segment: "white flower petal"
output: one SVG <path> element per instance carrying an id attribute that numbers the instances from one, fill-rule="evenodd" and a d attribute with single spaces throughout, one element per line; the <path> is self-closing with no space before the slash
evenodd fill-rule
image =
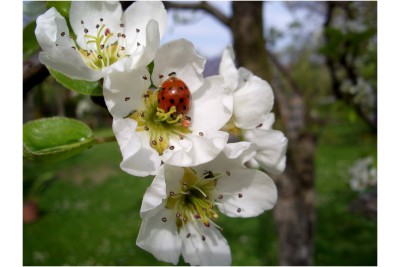
<path id="1" fill-rule="evenodd" d="M 259 163 L 261 167 L 269 173 L 275 175 L 282 173 L 284 171 L 286 164 L 286 152 L 288 140 L 283 134 L 282 132 L 274 130 L 252 129 L 253 130 L 244 131 L 244 139 L 251 142 L 255 144 L 257 148 L 257 152 L 254 158 Z"/>
<path id="2" fill-rule="evenodd" d="M 186 227 L 182 228 L 179 234 L 182 240 L 182 255 L 185 261 L 186 262 L 192 265 L 211 266 L 225 266 L 231 264 L 231 255 L 230 248 L 226 240 L 219 231 L 213 226 L 208 227 L 200 226 L 202 233 L 199 232 L 199 227 L 195 227 L 192 223 L 187 223 Z M 204 242 L 201 236 L 205 237 Z M 189 237 L 186 236 L 190 233 Z"/>
<path id="3" fill-rule="evenodd" d="M 184 39 L 181 39 L 172 41 L 161 46 L 157 52 L 154 59 L 154 68 L 152 76 L 152 79 L 155 86 L 160 86 L 169 76 L 169 74 L 175 72 L 177 77 L 185 82 L 192 94 L 198 90 L 203 83 L 203 72 L 205 63 L 205 59 L 197 54 L 192 43 Z"/>
<path id="4" fill-rule="evenodd" d="M 243 87 L 252 76 L 254 76 L 252 72 L 246 68 L 242 67 L 241 67 L 238 69 L 239 77 L 238 87 L 235 89 L 238 90 Z"/>
<path id="5" fill-rule="evenodd" d="M 57 45 L 61 47 L 66 47 L 71 48 L 75 44 L 69 36 L 69 30 L 66 21 L 54 7 L 52 7 L 43 14 L 38 17 L 36 21 L 35 35 L 40 46 L 45 51 L 55 47 Z"/>
<path id="6" fill-rule="evenodd" d="M 274 99 L 273 93 L 271 88 L 267 82 L 261 79 L 256 76 L 251 76 L 243 86 L 235 92 L 233 96 L 234 100 L 234 113 L 235 123 L 238 128 L 246 129 L 250 129 L 255 127 L 261 123 L 265 120 L 267 115 L 271 110 L 273 105 Z"/>
<path id="7" fill-rule="evenodd" d="M 176 265 L 178 262 L 182 247 L 182 242 L 179 236 L 175 222 L 176 218 L 173 212 L 160 205 L 157 209 L 144 214 L 142 223 L 136 242 L 137 245 L 143 249 L 153 254 L 158 260 L 172 263 Z"/>
<path id="8" fill-rule="evenodd" d="M 272 129 L 272 125 L 274 124 L 275 120 L 275 114 L 272 112 L 271 112 L 267 114 L 264 121 L 263 121 L 261 126 L 259 125 L 256 127 L 259 129 L 269 130 Z"/>
<path id="9" fill-rule="evenodd" d="M 255 145 L 250 142 L 240 142 L 236 143 L 227 143 L 223 151 L 213 160 L 204 164 L 198 166 L 192 167 L 199 173 L 204 173 L 204 171 L 212 170 L 213 171 L 219 172 L 224 175 L 232 169 L 245 168 L 245 166 L 243 163 L 254 157 L 255 153 Z"/>
<path id="10" fill-rule="evenodd" d="M 144 195 L 142 203 L 140 213 L 144 213 L 153 209 L 159 206 L 166 197 L 166 185 L 164 173 L 164 166 L 161 166 L 153 180 L 152 184 L 148 187 Z"/>
<path id="11" fill-rule="evenodd" d="M 228 45 L 224 51 L 222 55 L 221 62 L 219 68 L 219 74 L 223 76 L 226 84 L 227 84 L 231 92 L 234 92 L 238 85 L 239 75 L 239 73 L 235 65 L 235 56 L 232 45 Z"/>
<path id="12" fill-rule="evenodd" d="M 71 48 L 55 47 L 39 54 L 39 61 L 43 64 L 64 74 L 74 79 L 81 80 L 92 81 L 96 81 L 103 77 L 103 72 L 93 70 L 87 67 L 79 53 Z"/>
<path id="13" fill-rule="evenodd" d="M 225 156 L 229 159 L 237 159 L 243 164 L 249 160 L 253 158 L 256 153 L 256 147 L 253 143 L 249 142 L 239 142 L 235 143 L 230 143 L 225 146 L 224 151 Z"/>
<path id="14" fill-rule="evenodd" d="M 273 208 L 277 200 L 277 190 L 275 185 L 271 178 L 266 174 L 260 171 L 252 169 L 236 169 L 230 171 L 230 175 L 219 178 L 217 184 L 217 195 L 223 195 L 222 199 L 218 199 L 218 206 L 220 211 L 224 214 L 231 217 L 253 217 L 258 215 L 265 211 Z"/>
<path id="15" fill-rule="evenodd" d="M 173 192 L 180 192 L 181 189 L 180 180 L 183 176 L 184 173 L 184 169 L 180 167 L 177 167 L 166 164 L 164 164 L 164 175 L 166 183 L 166 191 L 168 194 L 172 191 Z"/>
<path id="16" fill-rule="evenodd" d="M 126 119 L 114 118 L 113 123 L 113 130 L 117 139 L 123 158 L 123 160 L 120 165 L 121 169 L 130 174 L 138 176 L 142 176 L 155 175 L 161 164 L 160 158 L 157 152 L 153 149 L 151 147 L 149 143 L 150 141 L 148 135 L 144 133 L 135 133 L 137 122 L 131 119 Z"/>
<path id="17" fill-rule="evenodd" d="M 146 40 L 145 44 L 139 42 L 139 45 L 135 44 L 130 47 L 129 50 L 130 57 L 128 62 L 129 66 L 129 69 L 138 68 L 136 67 L 146 66 L 153 60 L 157 50 L 160 44 L 160 37 L 158 28 L 158 24 L 155 20 L 151 20 L 147 25 L 146 30 Z"/>
<path id="18" fill-rule="evenodd" d="M 222 76 L 212 76 L 204 79 L 204 83 L 192 96 L 192 107 L 189 115 L 192 119 L 191 129 L 199 131 L 219 130 L 228 122 L 232 115 L 233 100 L 232 95 L 227 92 Z"/>
<path id="19" fill-rule="evenodd" d="M 106 104 L 112 116 L 117 117 L 125 117 L 133 111 L 143 107 L 143 96 L 147 91 L 151 84 L 150 79 L 150 75 L 146 67 L 142 67 L 131 71 L 125 71 L 121 72 L 115 71 L 105 77 L 103 85 L 103 93 Z M 142 78 L 146 76 L 146 79 Z"/>
<path id="20" fill-rule="evenodd" d="M 72 28 L 77 36 L 76 40 L 79 46 L 85 49 L 97 50 L 95 44 L 87 44 L 85 38 L 85 34 L 96 36 L 98 31 L 96 25 L 104 24 L 106 29 L 107 27 L 114 35 L 110 38 L 109 43 L 114 43 L 117 39 L 117 33 L 122 31 L 120 26 L 122 15 L 122 7 L 118 1 L 72 1 L 70 12 L 70 21 Z M 85 28 L 89 32 L 85 33 Z"/>
<path id="21" fill-rule="evenodd" d="M 148 29 L 147 25 L 149 21 L 154 20 L 158 23 L 158 41 L 160 41 L 160 37 L 162 37 L 166 29 L 167 25 L 167 13 L 162 2 L 158 1 L 138 1 L 131 4 L 126 10 L 124 14 L 123 19 L 127 36 L 127 40 L 128 46 L 135 46 L 138 41 L 141 45 L 148 46 L 148 37 L 146 37 Z M 135 35 L 138 29 L 139 31 L 135 39 L 130 38 L 131 33 Z"/>
<path id="22" fill-rule="evenodd" d="M 206 132 L 194 132 L 188 135 L 182 140 L 176 140 L 174 139 L 170 140 L 170 145 L 175 147 L 173 151 L 169 149 L 165 151 L 161 158 L 166 163 L 171 165 L 183 167 L 194 166 L 208 162 L 212 160 L 222 151 L 226 144 L 228 139 L 228 133 L 220 131 L 212 131 Z"/>

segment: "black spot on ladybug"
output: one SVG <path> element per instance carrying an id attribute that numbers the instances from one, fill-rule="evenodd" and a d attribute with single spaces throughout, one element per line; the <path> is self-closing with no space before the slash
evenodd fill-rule
<path id="1" fill-rule="evenodd" d="M 182 90 L 183 90 L 183 87 L 180 86 L 179 89 Z"/>
<path id="2" fill-rule="evenodd" d="M 175 100 L 174 102 L 174 99 L 170 99 L 169 102 L 172 104 L 174 104 Z"/>
<path id="3" fill-rule="evenodd" d="M 180 98 L 179 102 L 182 103 L 184 102 L 184 99 L 182 98 Z"/>
<path id="4" fill-rule="evenodd" d="M 190 95 L 188 93 L 187 98 L 190 98 Z"/>
<path id="5" fill-rule="evenodd" d="M 172 87 L 169 87 L 168 90 L 171 91 L 172 89 Z"/>
<path id="6" fill-rule="evenodd" d="M 162 91 L 165 91 L 166 88 L 164 87 L 163 86 Z"/>
<path id="7" fill-rule="evenodd" d="M 165 100 L 165 97 L 162 97 L 161 99 L 162 101 Z"/>
<path id="8" fill-rule="evenodd" d="M 183 110 L 186 110 L 188 108 L 185 106 L 183 106 Z"/>

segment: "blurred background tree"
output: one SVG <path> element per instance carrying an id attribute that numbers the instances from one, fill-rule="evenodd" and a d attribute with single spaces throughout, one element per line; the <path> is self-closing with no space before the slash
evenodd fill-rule
<path id="1" fill-rule="evenodd" d="M 232 1 L 230 14 L 221 11 L 211 2 L 164 2 L 167 9 L 174 12 L 176 21 L 181 24 L 192 25 L 203 16 L 211 16 L 230 31 L 239 66 L 244 66 L 270 83 L 275 95 L 276 128 L 283 131 L 289 140 L 286 171 L 281 176 L 273 177 L 278 186 L 279 200 L 273 212 L 277 237 L 271 236 L 272 219 L 267 215 L 249 221 L 243 228 L 238 243 L 234 243 L 236 230 L 234 225 L 226 229 L 228 239 L 232 246 L 234 265 L 376 265 L 376 187 L 369 188 L 358 194 L 349 188 L 347 168 L 358 158 L 371 155 L 376 159 L 377 101 L 377 2 L 288 2 L 283 4 L 289 13 L 306 12 L 310 20 L 301 20 L 295 18 L 285 31 L 264 25 L 263 9 L 268 8 L 269 3 Z M 35 20 L 24 24 L 24 122 L 38 118 L 57 115 L 79 118 L 100 131 L 111 132 L 103 129 L 111 126 L 111 120 L 101 97 L 82 96 L 67 90 L 57 83 L 37 60 L 38 47 L 33 32 Z M 24 194 L 29 197 L 35 191 L 28 188 L 41 188 L 43 193 L 45 186 L 39 186 L 37 181 L 47 184 L 54 180 L 48 177 L 65 177 L 62 173 L 54 174 L 54 169 L 66 170 L 75 164 L 80 164 L 78 159 L 74 158 L 64 165 L 41 166 L 28 162 L 24 166 Z M 131 255 L 119 254 L 119 259 L 98 258 L 94 263 L 107 264 L 157 264 L 150 256 L 134 249 L 134 233 L 130 244 L 124 239 Z M 35 265 L 35 257 L 28 253 L 34 244 L 27 239 L 40 232 L 40 226 L 28 226 L 24 230 L 24 263 Z M 217 74 L 219 58 L 210 58 L 206 66 L 207 75 Z M 320 31 L 309 32 L 305 30 L 316 16 L 322 20 Z M 55 5 L 68 17 L 68 2 L 48 2 L 46 6 Z M 23 9 L 38 15 L 47 8 L 44 3 Z M 276 45 L 283 38 L 289 40 L 287 45 L 278 49 Z M 117 149 L 111 161 L 118 165 L 119 158 Z M 133 185 L 125 175 L 120 181 Z M 237 248 L 252 243 L 253 249 Z M 251 233 L 258 235 L 256 240 L 248 239 Z M 144 190 L 146 182 L 139 181 L 139 186 Z M 132 3 L 123 1 L 121 5 L 125 8 Z M 45 179 L 34 174 L 45 172 Z M 138 212 L 140 203 L 135 203 L 136 210 L 130 212 Z M 227 220 L 225 224 L 235 224 L 233 220 Z M 47 263 L 45 254 L 43 260 L 36 263 Z M 355 208 L 356 214 L 351 213 L 350 206 Z M 107 151 L 113 148 L 107 143 Z M 280 255 L 273 259 L 275 251 Z M 140 255 L 141 261 L 132 255 Z M 49 264 L 61 263 L 49 260 Z M 78 179 L 71 174 L 70 180 Z M 97 157 L 99 163 L 106 161 Z M 55 197 L 51 194 L 46 201 Z M 137 227 L 140 221 L 132 223 Z M 125 196 L 134 193 L 130 190 Z M 87 155 L 94 156 L 90 150 Z M 352 201 L 358 201 L 356 206 Z"/>

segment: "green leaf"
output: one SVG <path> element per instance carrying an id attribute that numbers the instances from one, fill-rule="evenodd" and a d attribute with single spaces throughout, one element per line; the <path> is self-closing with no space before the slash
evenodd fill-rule
<path id="1" fill-rule="evenodd" d="M 47 8 L 55 7 L 60 14 L 65 18 L 69 18 L 69 14 L 71 3 L 71 1 L 48 1 L 47 4 Z"/>
<path id="2" fill-rule="evenodd" d="M 98 81 L 92 82 L 81 80 L 76 80 L 69 77 L 55 70 L 48 67 L 48 69 L 50 73 L 56 80 L 58 82 L 67 88 L 81 94 L 95 96 L 102 96 L 102 90 L 103 90 L 100 82 Z"/>
<path id="3" fill-rule="evenodd" d="M 35 35 L 34 31 L 36 26 L 36 22 L 34 21 L 30 23 L 23 29 L 23 59 L 26 60 L 36 52 L 40 48 Z"/>
<path id="4" fill-rule="evenodd" d="M 94 141 L 92 130 L 85 124 L 77 120 L 61 117 L 52 117 L 30 121 L 23 126 L 23 154 L 26 158 L 38 161 L 53 161 L 64 160 L 82 152 L 91 147 Z"/>

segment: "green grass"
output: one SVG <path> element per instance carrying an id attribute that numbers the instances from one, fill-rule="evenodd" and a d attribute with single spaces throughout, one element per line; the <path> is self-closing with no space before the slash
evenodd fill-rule
<path id="1" fill-rule="evenodd" d="M 23 226 L 23 265 L 169 265 L 158 261 L 150 254 L 136 246 L 135 242 L 140 226 L 139 210 L 144 191 L 151 182 L 151 178 L 135 178 L 120 170 L 119 165 L 121 157 L 117 143 L 108 143 L 96 146 L 80 155 L 65 161 L 48 164 L 24 163 L 24 198 L 30 198 L 29 190 L 36 179 L 43 177 L 53 178 L 37 188 L 35 196 L 40 206 L 40 220 Z M 350 124 L 345 118 L 339 118 L 322 130 L 316 160 L 316 172 L 317 220 L 315 242 L 315 265 L 377 265 L 377 221 L 349 211 L 348 207 L 358 196 L 348 185 L 347 171 L 356 159 L 371 154 L 376 157 L 376 137 L 370 135 L 366 126 L 360 120 Z M 234 265 L 278 265 L 277 255 L 278 249 L 276 233 L 271 212 L 267 212 L 257 218 L 243 219 L 221 216 L 217 223 L 224 228 L 224 234 L 231 247 Z M 182 259 L 179 264 L 184 265 Z"/>

